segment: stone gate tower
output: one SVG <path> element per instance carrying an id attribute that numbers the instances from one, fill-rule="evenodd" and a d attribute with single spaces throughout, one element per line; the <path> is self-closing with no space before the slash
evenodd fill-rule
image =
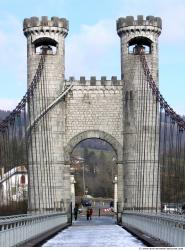
<path id="1" fill-rule="evenodd" d="M 67 81 L 64 76 L 65 70 L 64 56 L 65 52 L 65 38 L 68 33 L 68 23 L 66 19 L 54 17 L 49 20 L 45 16 L 40 20 L 36 17 L 24 20 L 24 33 L 27 39 L 28 87 L 34 76 L 42 54 L 45 54 L 44 73 L 44 83 L 37 88 L 35 97 L 30 106 L 31 124 L 45 108 L 60 96 L 65 86 L 71 86 L 70 91 L 66 92 L 65 97 L 56 104 L 47 114 L 47 127 L 41 118 L 31 134 L 29 149 L 29 209 L 41 211 L 61 208 L 61 200 L 66 208 L 71 199 L 70 188 L 70 167 L 71 161 L 70 157 L 75 146 L 83 140 L 91 138 L 98 138 L 109 143 L 115 151 L 118 174 L 118 184 L 117 193 L 119 205 L 119 209 L 137 207 L 154 208 L 158 199 L 157 186 L 161 183 L 157 180 L 158 160 L 158 128 L 154 125 L 158 122 L 157 105 L 150 90 L 142 88 L 144 77 L 140 60 L 139 51 L 144 52 L 154 79 L 158 84 L 158 37 L 161 32 L 161 19 L 149 16 L 144 21 L 143 16 L 138 16 L 137 20 L 130 16 L 125 18 L 120 18 L 117 22 L 117 32 L 121 39 L 121 80 L 117 80 L 117 76 L 112 76 L 111 80 L 107 80 L 105 75 L 98 80 L 93 75 L 89 80 L 82 76 L 77 81 L 73 76 Z M 44 144 L 42 138 L 43 133 L 47 135 L 50 145 L 50 156 L 45 155 Z M 146 112 L 148 119 L 147 126 L 142 117 L 143 112 Z M 141 137 L 142 131 L 145 131 L 145 143 Z M 143 182 L 141 186 L 136 176 L 140 176 Z M 144 103 L 147 97 L 147 108 Z M 145 155 L 142 159 L 143 151 Z"/>
<path id="2" fill-rule="evenodd" d="M 158 172 L 158 139 L 159 129 L 155 126 L 158 119 L 156 109 L 158 109 L 156 100 L 153 97 L 150 89 L 142 86 L 146 83 L 140 59 L 140 52 L 144 53 L 154 80 L 158 85 L 158 38 L 161 32 L 162 26 L 161 18 L 157 17 L 147 16 L 145 20 L 140 14 L 135 21 L 134 16 L 128 16 L 125 18 L 119 18 L 117 21 L 117 32 L 120 37 L 121 43 L 121 77 L 123 81 L 123 142 L 124 188 L 124 204 L 125 208 L 130 207 L 140 207 L 151 208 L 156 206 L 156 203 L 159 198 L 158 185 L 159 187 Z M 144 183 L 140 184 L 138 182 L 139 178 Z M 147 118 L 143 119 L 143 114 L 144 112 Z"/>
<path id="3" fill-rule="evenodd" d="M 47 113 L 47 124 L 41 120 L 32 132 L 29 142 L 29 211 L 36 210 L 40 211 L 56 209 L 61 206 L 61 200 L 65 200 L 64 189 L 66 189 L 65 193 L 68 198 L 67 192 L 70 192 L 70 178 L 69 173 L 66 177 L 68 185 L 63 181 L 65 174 L 65 168 L 61 167 L 64 158 L 62 150 L 63 148 L 64 123 L 62 119 L 64 116 L 64 103 L 60 103 L 53 108 L 52 112 Z M 37 70 L 42 54 L 45 58 L 44 67 L 45 70 L 43 74 L 44 80 L 44 85 L 41 81 L 37 87 L 33 102 L 30 105 L 30 113 L 31 123 L 36 119 L 39 114 L 61 94 L 64 86 L 65 60 L 65 38 L 68 33 L 68 22 L 65 18 L 52 17 L 50 21 L 47 17 L 42 17 L 40 21 L 38 17 L 33 17 L 24 20 L 23 28 L 24 34 L 27 39 L 27 64 L 28 88 L 31 83 Z M 43 134 L 47 134 L 52 158 L 48 159 L 46 145 L 47 141 L 43 143 Z"/>

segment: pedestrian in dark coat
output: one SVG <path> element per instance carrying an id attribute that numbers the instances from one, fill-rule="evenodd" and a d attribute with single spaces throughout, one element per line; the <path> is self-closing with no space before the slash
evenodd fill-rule
<path id="1" fill-rule="evenodd" d="M 93 210 L 94 209 L 90 208 L 90 217 L 89 215 L 91 221 L 92 218 Z"/>
<path id="2" fill-rule="evenodd" d="M 74 216 L 75 220 L 77 220 L 78 214 L 79 208 L 78 210 L 78 206 L 79 205 L 75 204 L 74 211 Z"/>
<path id="3" fill-rule="evenodd" d="M 88 221 L 90 217 L 90 208 L 87 208 L 86 214 L 87 218 Z"/>

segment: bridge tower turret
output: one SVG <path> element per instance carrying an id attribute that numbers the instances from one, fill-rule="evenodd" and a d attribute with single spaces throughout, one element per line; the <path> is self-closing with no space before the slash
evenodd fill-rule
<path id="1" fill-rule="evenodd" d="M 31 132 L 29 150 L 29 210 L 42 212 L 61 208 L 61 201 L 65 204 L 64 188 L 70 192 L 70 176 L 64 177 L 64 158 L 62 150 L 64 138 L 64 111 L 65 113 L 64 104 L 60 102 L 53 108 L 52 112 L 49 112 L 41 119 L 39 121 Z M 35 120 L 62 92 L 64 87 L 65 61 L 65 38 L 68 33 L 68 21 L 64 18 L 52 17 L 50 21 L 45 15 L 41 19 L 34 17 L 24 19 L 23 26 L 23 32 L 27 39 L 27 85 L 29 87 L 34 77 L 42 55 L 44 58 L 44 70 L 42 74 L 42 77 L 35 90 L 34 96 L 29 105 L 31 125 L 33 124 Z M 64 178 L 69 185 L 65 187 Z M 44 141 L 45 134 L 48 139 Z"/>
<path id="2" fill-rule="evenodd" d="M 23 26 L 23 32 L 27 39 L 27 58 L 28 86 L 32 80 L 39 63 L 41 54 L 45 54 L 47 57 L 46 64 L 50 71 L 50 79 L 47 80 L 52 81 L 52 85 L 55 84 L 57 88 L 55 94 L 59 94 L 61 91 L 64 79 L 65 69 L 65 38 L 68 33 L 68 21 L 64 18 L 53 17 L 49 21 L 47 16 L 43 16 L 40 21 L 38 17 L 33 17 L 24 19 Z"/>
<path id="3" fill-rule="evenodd" d="M 120 38 L 121 44 L 121 76 L 123 83 L 123 113 L 124 119 L 123 123 L 124 145 L 124 163 L 123 161 L 124 169 L 124 208 L 130 208 L 153 209 L 159 202 L 159 192 L 158 169 L 158 138 L 157 134 L 159 133 L 156 123 L 158 120 L 156 113 L 157 106 L 155 98 L 152 97 L 152 93 L 147 87 L 143 87 L 146 83 L 144 79 L 144 73 L 140 59 L 140 52 L 144 53 L 146 59 L 154 80 L 158 85 L 158 38 L 161 32 L 162 26 L 162 21 L 160 17 L 147 16 L 145 20 L 142 15 L 139 15 L 135 21 L 134 16 L 129 16 L 117 19 L 117 32 Z M 143 119 L 143 112 L 147 118 Z"/>

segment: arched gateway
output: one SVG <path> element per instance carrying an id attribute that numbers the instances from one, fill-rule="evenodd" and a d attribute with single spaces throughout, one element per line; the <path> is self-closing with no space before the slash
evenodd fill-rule
<path id="1" fill-rule="evenodd" d="M 99 130 L 89 130 L 80 133 L 75 136 L 70 140 L 65 148 L 64 152 L 65 158 L 65 163 L 71 165 L 71 160 L 70 162 L 71 155 L 75 147 L 81 142 L 87 139 L 100 139 L 110 144 L 114 151 L 116 156 L 116 162 L 118 178 L 118 185 L 117 194 L 119 202 L 119 206 L 122 207 L 123 205 L 123 148 L 122 146 L 114 137 L 107 133 Z"/>
<path id="2" fill-rule="evenodd" d="M 75 136 L 70 140 L 65 148 L 65 160 L 66 162 L 70 161 L 70 156 L 72 152 L 76 145 L 83 141 L 87 139 L 91 139 L 95 138 L 100 139 L 107 142 L 111 145 L 115 152 L 117 157 L 117 163 L 122 163 L 123 161 L 123 150 L 122 146 L 114 137 L 107 133 L 103 131 L 97 130 L 88 130 L 90 131 L 85 131 L 80 133 Z"/>
<path id="3" fill-rule="evenodd" d="M 44 210 L 60 209 L 61 201 L 67 206 L 70 201 L 70 154 L 75 146 L 80 142 L 88 138 L 99 138 L 111 144 L 117 155 L 118 177 L 118 201 L 121 209 L 126 208 L 133 208 L 140 203 L 140 193 L 144 192 L 145 197 L 150 197 L 151 189 L 157 201 L 157 174 L 158 151 L 156 123 L 157 119 L 156 114 L 157 105 L 151 97 L 147 107 L 143 106 L 142 101 L 150 96 L 148 90 L 142 91 L 142 82 L 144 78 L 144 73 L 141 74 L 141 65 L 139 57 L 139 52 L 145 53 L 154 78 L 158 83 L 158 37 L 161 31 L 161 19 L 149 15 L 144 21 L 143 16 L 138 16 L 137 20 L 130 16 L 117 20 L 117 31 L 121 41 L 121 81 L 114 76 L 108 81 L 104 75 L 98 81 L 94 75 L 87 81 L 83 75 L 76 81 L 73 76 L 67 81 L 64 76 L 65 70 L 65 38 L 68 33 L 68 21 L 63 18 L 52 17 L 50 21 L 46 16 L 40 20 L 36 17 L 29 18 L 24 20 L 24 33 L 27 39 L 28 86 L 30 86 L 40 60 L 44 57 L 44 68 L 41 73 L 43 80 L 36 90 L 37 94 L 35 98 L 36 102 L 31 102 L 29 108 L 32 124 L 36 121 L 36 125 L 32 131 L 29 147 L 29 210 L 46 211 Z M 40 150 L 37 158 L 38 148 L 42 143 L 42 132 L 48 135 L 50 155 L 44 149 L 44 144 Z M 148 152 L 142 159 L 139 158 L 145 145 L 140 135 L 143 129 L 145 130 Z M 148 177 L 143 180 L 142 190 L 137 189 L 138 184 L 135 178 L 136 173 Z M 149 199 L 142 200 L 142 207 L 151 208 L 156 201 Z M 148 112 L 148 127 L 144 127 L 142 112 Z M 41 123 L 43 114 L 47 115 L 47 126 Z M 48 106 L 43 106 L 43 92 L 45 99 L 44 103 Z M 150 170 L 154 175 L 150 181 Z M 141 169 L 144 163 L 146 168 Z M 73 59 L 78 63 L 78 58 Z M 37 137 L 37 143 L 33 143 Z M 139 198 L 134 200 L 134 196 Z"/>

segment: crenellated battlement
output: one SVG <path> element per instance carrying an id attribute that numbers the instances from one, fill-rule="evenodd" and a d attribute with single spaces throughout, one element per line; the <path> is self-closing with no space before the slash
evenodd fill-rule
<path id="1" fill-rule="evenodd" d="M 117 24 L 117 31 L 119 36 L 122 32 L 126 32 L 132 30 L 132 31 L 140 29 L 145 30 L 149 30 L 153 31 L 158 32 L 160 33 L 162 28 L 162 20 L 160 17 L 148 16 L 144 19 L 143 15 L 138 15 L 136 20 L 133 16 L 128 16 L 119 18 L 117 21 L 116 26 Z"/>
<path id="2" fill-rule="evenodd" d="M 47 16 L 42 16 L 40 20 L 38 17 L 25 18 L 23 22 L 23 29 L 27 29 L 27 28 L 44 26 L 51 27 L 55 27 L 64 28 L 68 30 L 69 30 L 69 24 L 68 20 L 64 18 L 53 17 L 52 16 L 50 21 Z"/>
<path id="3" fill-rule="evenodd" d="M 42 16 L 40 20 L 38 17 L 25 18 L 23 22 L 23 29 L 25 36 L 29 35 L 32 31 L 34 33 L 40 31 L 44 32 L 46 31 L 63 33 L 66 36 L 68 33 L 69 28 L 69 24 L 68 20 L 64 18 L 53 17 L 52 16 L 50 21 L 47 16 Z"/>
<path id="4" fill-rule="evenodd" d="M 70 76 L 68 81 L 67 79 L 66 82 L 75 82 L 76 85 L 93 86 L 114 86 L 121 85 L 121 80 L 119 80 L 118 81 L 117 76 L 113 76 L 112 75 L 111 80 L 107 80 L 106 76 L 102 76 L 101 79 L 97 80 L 95 76 L 91 76 L 90 79 L 86 79 L 85 76 L 80 76 L 80 80 L 74 80 L 76 79 L 72 76 Z"/>

